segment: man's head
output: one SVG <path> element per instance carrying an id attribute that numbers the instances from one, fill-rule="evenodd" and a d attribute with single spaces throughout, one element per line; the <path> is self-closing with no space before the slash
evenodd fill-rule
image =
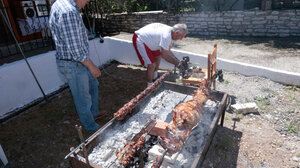
<path id="1" fill-rule="evenodd" d="M 91 0 L 74 0 L 77 4 L 80 9 L 84 8 L 84 6 Z"/>
<path id="2" fill-rule="evenodd" d="M 182 40 L 182 38 L 184 38 L 188 31 L 187 29 L 187 25 L 185 24 L 177 24 L 173 26 L 172 35 L 172 40 Z"/>

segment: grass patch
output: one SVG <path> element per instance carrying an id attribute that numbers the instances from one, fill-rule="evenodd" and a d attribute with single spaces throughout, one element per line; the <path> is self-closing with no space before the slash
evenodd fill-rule
<path id="1" fill-rule="evenodd" d="M 225 84 L 229 84 L 231 82 L 227 80 L 224 81 Z"/>
<path id="2" fill-rule="evenodd" d="M 287 126 L 286 130 L 287 128 L 287 132 L 292 133 L 298 133 L 298 131 L 296 127 L 292 124 L 288 125 L 290 126 Z"/>
<path id="3" fill-rule="evenodd" d="M 271 93 L 273 95 L 278 95 L 277 92 L 274 91 L 269 88 L 263 88 L 260 90 L 267 93 Z"/>
<path id="4" fill-rule="evenodd" d="M 297 101 L 296 97 L 294 96 L 296 95 L 288 95 L 288 98 L 293 101 Z"/>
<path id="5" fill-rule="evenodd" d="M 300 89 L 298 87 L 294 86 L 288 86 L 284 89 L 286 90 L 293 91 L 299 91 Z"/>
<path id="6" fill-rule="evenodd" d="M 237 118 L 240 119 L 244 118 L 243 117 L 243 114 L 237 114 Z"/>
<path id="7" fill-rule="evenodd" d="M 271 104 L 268 98 L 256 97 L 253 99 L 260 103 L 264 105 L 270 105 Z"/>
<path id="8" fill-rule="evenodd" d="M 279 142 L 272 142 L 270 143 L 278 147 L 282 147 L 283 145 Z"/>

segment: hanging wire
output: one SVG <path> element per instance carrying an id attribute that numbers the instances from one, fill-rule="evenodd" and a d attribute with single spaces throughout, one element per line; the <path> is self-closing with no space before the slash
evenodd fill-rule
<path id="1" fill-rule="evenodd" d="M 11 26 L 3 13 L 1 9 L 0 12 L 0 13 L 3 19 L 7 25 L 15 41 L 17 46 L 21 53 L 24 58 L 24 59 L 32 74 L 38 86 L 42 93 L 45 100 L 48 101 L 48 99 L 43 90 L 40 84 L 33 71 L 26 57 L 23 52 L 23 51 L 20 46 L 15 36 Z"/>

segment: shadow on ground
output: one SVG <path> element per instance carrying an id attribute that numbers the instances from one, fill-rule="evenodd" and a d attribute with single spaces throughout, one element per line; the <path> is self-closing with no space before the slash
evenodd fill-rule
<path id="1" fill-rule="evenodd" d="M 207 153 L 204 161 L 202 167 L 207 168 L 207 167 L 211 167 L 213 165 L 214 168 L 236 168 L 237 166 L 237 162 L 239 150 L 239 145 L 241 140 L 242 134 L 242 132 L 237 131 L 224 127 L 218 126 L 218 128 L 211 144 Z"/>

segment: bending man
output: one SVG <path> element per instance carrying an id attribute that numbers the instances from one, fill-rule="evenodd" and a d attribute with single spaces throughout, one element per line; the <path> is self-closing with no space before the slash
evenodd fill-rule
<path id="1" fill-rule="evenodd" d="M 153 23 L 145 26 L 135 32 L 132 39 L 135 50 L 142 65 L 147 65 L 147 78 L 148 86 L 152 84 L 154 80 L 158 77 L 157 71 L 159 68 L 161 58 L 164 58 L 168 62 L 176 66 L 180 66 L 180 62 L 173 54 L 170 49 L 172 40 L 176 41 L 177 40 L 181 40 L 187 33 L 187 26 L 184 24 L 177 24 L 172 27 L 164 24 L 158 23 Z"/>

